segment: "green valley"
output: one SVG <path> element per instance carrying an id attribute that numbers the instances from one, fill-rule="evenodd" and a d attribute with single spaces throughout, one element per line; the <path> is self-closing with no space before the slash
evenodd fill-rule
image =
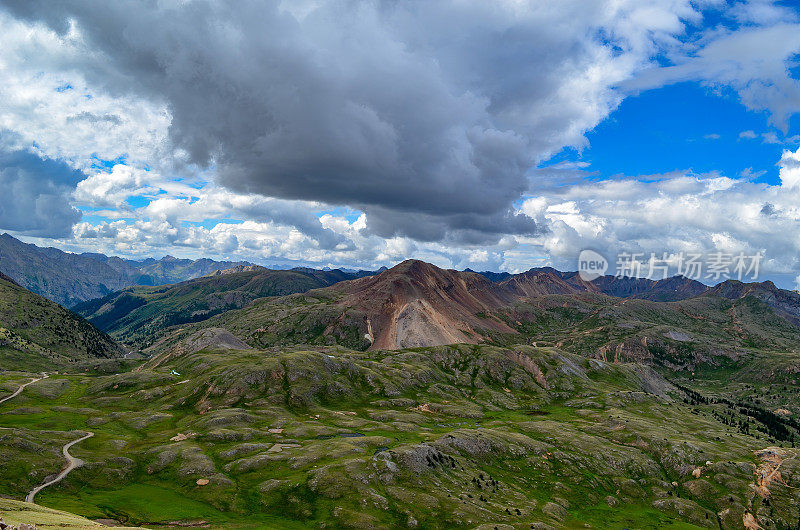
<path id="1" fill-rule="evenodd" d="M 711 292 L 668 303 L 585 292 L 516 296 L 480 276 L 408 262 L 383 273 L 284 296 L 265 296 L 274 277 L 261 271 L 237 271 L 162 288 L 126 291 L 147 301 L 126 313 L 120 297 L 94 302 L 96 319 L 107 311 L 107 323 L 121 322 L 143 309 L 136 322 L 154 322 L 137 340 L 152 338 L 144 359 L 95 363 L 88 371 L 65 368 L 31 384 L 0 407 L 0 493 L 18 500 L 64 467 L 63 445 L 93 432 L 69 451 L 84 464 L 36 495 L 36 503 L 94 520 L 142 527 L 279 528 L 795 528 L 800 520 L 800 467 L 795 446 L 800 437 L 798 392 L 800 328 L 757 296 L 727 297 Z M 244 303 L 196 322 L 160 325 L 158 315 L 188 316 L 192 304 L 239 292 Z M 35 370 L 8 365 L 0 375 L 0 400 L 38 376 Z M 457 332 L 475 344 L 434 344 L 448 337 L 441 331 Z M 416 347 L 375 347 L 390 340 L 434 342 Z"/>

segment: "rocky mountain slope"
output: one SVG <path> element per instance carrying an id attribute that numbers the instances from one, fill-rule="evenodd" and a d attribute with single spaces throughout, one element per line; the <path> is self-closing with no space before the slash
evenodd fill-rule
<path id="1" fill-rule="evenodd" d="M 800 326 L 800 293 L 777 288 L 771 281 L 755 283 L 745 283 L 734 280 L 729 280 L 719 284 L 708 291 L 709 293 L 735 300 L 750 296 L 763 302 L 771 308 L 778 314 L 795 324 Z"/>
<path id="2" fill-rule="evenodd" d="M 230 269 L 216 271 L 210 275 L 176 284 L 156 287 L 132 287 L 115 292 L 103 297 L 76 305 L 72 309 L 95 325 L 123 342 L 139 347 L 147 346 L 156 332 L 170 326 L 202 321 L 226 311 L 244 307 L 254 300 L 262 297 L 281 296 L 327 286 L 342 280 L 356 278 L 367 272 L 349 273 L 338 270 L 328 271 L 309 269 L 283 270 L 273 270 L 253 265 L 241 265 Z"/>
<path id="3" fill-rule="evenodd" d="M 514 294 L 518 298 L 523 298 L 541 296 L 553 294 L 572 294 L 584 292 L 601 292 L 593 284 L 583 281 L 576 273 L 574 277 L 551 268 L 543 268 L 541 269 L 532 269 L 524 273 L 513 275 L 499 283 L 500 286 Z"/>
<path id="4" fill-rule="evenodd" d="M 546 344 L 584 355 L 613 361 L 657 363 L 680 368 L 722 363 L 748 355 L 753 348 L 777 350 L 793 348 L 800 340 L 800 329 L 787 315 L 790 308 L 778 311 L 746 289 L 738 297 L 705 290 L 702 295 L 675 302 L 652 301 L 643 295 L 659 298 L 664 294 L 693 292 L 694 286 L 682 278 L 649 283 L 652 292 L 638 290 L 637 297 L 620 298 L 593 291 L 598 286 L 586 283 L 580 290 L 573 279 L 549 271 L 528 273 L 495 283 L 475 273 L 444 270 L 423 262 L 409 260 L 376 276 L 349 281 L 295 295 L 255 301 L 246 308 L 225 312 L 203 323 L 164 330 L 149 351 L 154 354 L 170 351 L 205 328 L 224 330 L 253 348 L 303 344 L 338 344 L 358 350 L 391 349 L 461 343 L 491 343 L 507 345 L 523 343 Z M 791 292 L 779 295 L 790 300 Z"/>
<path id="5" fill-rule="evenodd" d="M 1 280 L 14 285 L 18 285 L 13 279 L 0 272 L 0 280 Z"/>
<path id="6" fill-rule="evenodd" d="M 94 359 L 119 357 L 123 354 L 123 349 L 104 333 L 82 318 L 54 303 L 0 277 L 0 369 L 12 369 L 20 367 L 30 370 L 59 368 Z"/>
<path id="7" fill-rule="evenodd" d="M 462 343 L 475 343 L 483 340 L 480 330 L 487 327 L 500 332 L 512 332 L 503 322 L 481 318 L 479 314 L 506 306 L 514 299 L 512 294 L 478 274 L 442 269 L 421 261 L 407 260 L 376 276 L 342 283 L 332 287 L 331 291 L 342 294 L 340 305 L 363 314 L 366 322 L 366 333 L 374 349 L 391 349 L 439 344 Z"/>

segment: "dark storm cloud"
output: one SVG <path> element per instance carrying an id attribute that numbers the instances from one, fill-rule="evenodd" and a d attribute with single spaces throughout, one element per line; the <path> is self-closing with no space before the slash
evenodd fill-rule
<path id="1" fill-rule="evenodd" d="M 0 145 L 0 225 L 0 229 L 41 237 L 62 237 L 71 233 L 72 226 L 82 218 L 80 212 L 69 205 L 69 197 L 78 182 L 86 177 L 82 172 L 74 170 L 64 163 L 59 161 L 43 159 L 32 153 L 25 151 L 5 151 Z"/>
<path id="2" fill-rule="evenodd" d="M 383 237 L 391 237 L 398 226 L 404 226 L 406 235 L 416 240 L 425 242 L 449 240 L 474 245 L 496 242 L 500 235 L 508 233 L 521 234 L 532 233 L 537 230 L 534 220 L 527 216 L 506 211 L 489 215 L 474 215 L 461 213 L 446 215 L 433 215 L 425 213 L 417 213 L 410 218 L 407 213 L 374 207 L 374 215 L 369 221 L 371 232 Z"/>
<path id="3" fill-rule="evenodd" d="M 115 93 L 133 91 L 167 103 L 173 117 L 169 135 L 175 146 L 188 152 L 193 163 L 214 165 L 219 182 L 230 189 L 286 199 L 302 199 L 360 208 L 368 214 L 368 229 L 383 236 L 406 235 L 428 240 L 463 234 L 470 239 L 505 233 L 534 233 L 534 222 L 513 215 L 512 203 L 530 187 L 525 172 L 542 157 L 573 141 L 609 111 L 601 83 L 595 93 L 565 91 L 566 82 L 579 78 L 603 56 L 588 37 L 593 19 L 601 18 L 603 7 L 577 2 L 563 4 L 560 10 L 537 9 L 528 18 L 508 15 L 510 10 L 486 3 L 402 2 L 333 2 L 297 15 L 287 12 L 279 2 L 232 1 L 228 2 L 94 2 L 1 0 L 14 15 L 44 22 L 62 33 L 73 23 L 104 60 L 86 65 L 85 74 Z M 303 3 L 284 4 L 299 11 Z"/>

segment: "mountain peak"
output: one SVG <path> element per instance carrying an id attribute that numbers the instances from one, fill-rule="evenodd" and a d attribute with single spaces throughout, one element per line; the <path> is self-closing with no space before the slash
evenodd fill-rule
<path id="1" fill-rule="evenodd" d="M 551 268 L 547 267 L 538 269 L 531 269 L 524 273 L 512 276 L 505 280 L 499 283 L 502 287 L 517 296 L 528 297 L 533 297 L 554 294 L 568 294 L 580 291 L 593 290 L 597 290 L 588 288 L 592 284 L 587 284 L 581 280 L 575 280 L 580 285 L 572 285 L 562 278 L 561 273 Z"/>
<path id="2" fill-rule="evenodd" d="M 443 271 L 447 270 L 427 262 L 416 259 L 406 259 L 388 270 L 388 271 L 418 273 L 429 273 Z"/>
<path id="3" fill-rule="evenodd" d="M 510 302 L 511 296 L 502 287 L 475 273 L 444 269 L 420 260 L 406 260 L 379 274 L 338 284 L 332 288 L 344 294 L 343 305 L 357 308 L 364 316 L 366 329 L 374 348 L 397 348 L 449 344 L 457 342 L 476 343 L 484 340 L 480 330 L 491 330 L 513 333 L 512 329 L 497 320 L 478 317 Z"/>

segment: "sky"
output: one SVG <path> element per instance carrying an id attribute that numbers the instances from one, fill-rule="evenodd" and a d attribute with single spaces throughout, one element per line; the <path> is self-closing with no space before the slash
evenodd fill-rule
<path id="1" fill-rule="evenodd" d="M 373 269 L 413 257 L 451 268 L 519 272 L 542 265 L 575 271 L 579 252 L 592 248 L 614 263 L 615 256 L 761 255 L 761 276 L 789 289 L 800 283 L 800 9 L 797 2 L 697 0 L 389 1 L 119 0 L 115 2 L 0 0 L 0 230 L 37 245 L 137 258 L 173 256 L 242 260 L 273 266 L 307 265 Z"/>

